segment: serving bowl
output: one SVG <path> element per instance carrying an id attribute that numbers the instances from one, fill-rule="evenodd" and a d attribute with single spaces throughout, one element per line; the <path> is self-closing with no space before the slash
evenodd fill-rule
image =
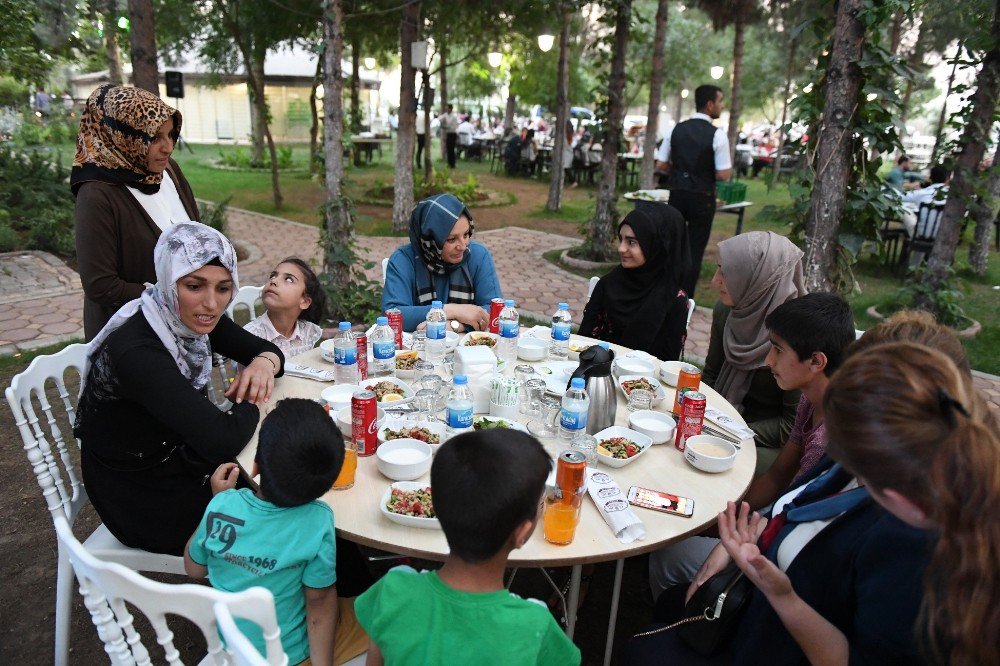
<path id="1" fill-rule="evenodd" d="M 391 521 L 404 526 L 428 529 L 440 529 L 440 522 L 435 518 L 430 518 L 411 516 L 392 512 L 387 507 L 390 500 L 393 488 L 405 491 L 412 491 L 427 487 L 430 484 L 422 482 L 405 481 L 390 484 L 381 498 L 380 505 L 380 509 L 383 515 Z"/>
<path id="2" fill-rule="evenodd" d="M 331 363 L 335 363 L 334 340 L 335 339 L 332 338 L 324 340 L 319 344 L 320 353 L 323 360 Z"/>
<path id="3" fill-rule="evenodd" d="M 567 358 L 571 361 L 579 361 L 579 356 L 582 351 L 589 349 L 592 344 L 583 342 L 578 340 L 570 340 L 567 351 Z"/>
<path id="4" fill-rule="evenodd" d="M 648 360 L 640 357 L 632 357 L 627 356 L 616 358 L 612 365 L 612 369 L 615 376 L 630 375 L 654 376 L 656 369 L 654 364 Z"/>
<path id="5" fill-rule="evenodd" d="M 649 437 L 653 445 L 663 444 L 673 437 L 677 423 L 674 418 L 668 414 L 652 410 L 639 410 L 629 414 L 628 424 L 631 429 Z"/>
<path id="6" fill-rule="evenodd" d="M 359 388 L 353 384 L 338 384 L 324 388 L 320 395 L 323 400 L 330 406 L 331 412 L 335 412 L 345 407 L 349 407 L 351 403 L 351 397 Z"/>
<path id="7" fill-rule="evenodd" d="M 497 416 L 479 415 L 473 416 L 473 430 L 486 430 L 505 427 L 511 429 L 520 431 L 525 433 L 529 432 L 526 426 L 520 422 L 511 419 L 503 418 Z M 484 428 L 480 426 L 485 423 L 488 426 L 493 426 Z M 499 425 L 504 422 L 506 425 Z"/>
<path id="8" fill-rule="evenodd" d="M 380 425 L 378 432 L 378 441 L 381 443 L 403 439 L 403 437 L 387 438 L 387 432 L 391 430 L 396 432 L 403 430 L 414 428 L 420 428 L 425 429 L 438 437 L 438 442 L 426 442 L 433 447 L 436 447 L 444 442 L 448 437 L 446 425 L 438 421 L 418 421 L 416 422 L 408 421 L 391 420 Z M 417 439 L 421 441 L 419 437 L 410 436 L 411 439 Z"/>
<path id="9" fill-rule="evenodd" d="M 458 343 L 464 346 L 477 346 L 474 342 L 487 338 L 491 339 L 493 344 L 486 344 L 480 343 L 479 346 L 483 346 L 494 351 L 500 335 L 486 331 L 472 331 L 462 336 Z"/>
<path id="10" fill-rule="evenodd" d="M 547 356 L 549 344 L 548 341 L 532 337 L 523 336 L 518 340 L 517 351 L 517 357 L 522 360 L 532 362 L 543 360 Z"/>
<path id="11" fill-rule="evenodd" d="M 402 396 L 402 400 L 407 400 L 411 398 L 415 395 L 414 389 L 407 383 L 395 377 L 373 377 L 359 382 L 358 386 L 364 389 L 375 386 L 377 384 L 384 381 L 393 383 L 401 389 L 400 395 Z M 377 400 L 379 404 L 392 404 L 393 400 L 386 403 L 384 400 Z"/>
<path id="12" fill-rule="evenodd" d="M 684 457 L 691 464 L 698 469 L 706 472 L 715 473 L 723 472 L 733 467 L 737 452 L 736 447 L 730 442 L 722 438 L 710 435 L 696 435 L 688 438 L 685 443 Z"/>
<path id="13" fill-rule="evenodd" d="M 406 369 L 400 369 L 398 365 L 401 358 L 404 359 L 411 359 L 415 361 L 419 360 L 419 352 L 415 350 L 402 350 L 396 352 L 395 357 L 396 362 L 395 371 L 395 376 L 404 379 L 411 379 L 415 376 L 415 371 L 413 367 Z"/>
<path id="14" fill-rule="evenodd" d="M 659 377 L 669 386 L 676 386 L 678 382 L 680 369 L 684 366 L 689 364 L 679 361 L 667 361 L 662 363 L 659 370 Z"/>
<path id="15" fill-rule="evenodd" d="M 644 454 L 651 447 L 652 442 L 650 437 L 634 430 L 620 426 L 611 426 L 598 432 L 594 436 L 598 442 L 597 457 L 600 462 L 612 468 L 621 468 L 633 462 Z M 640 450 L 637 454 L 629 458 L 616 458 L 601 452 L 601 441 L 617 437 L 628 439 L 638 446 Z"/>
<path id="16" fill-rule="evenodd" d="M 652 406 L 658 405 L 666 398 L 667 394 L 665 389 L 655 377 L 651 374 L 646 374 L 642 375 L 620 375 L 617 380 L 618 386 L 627 399 L 629 395 L 629 391 L 625 387 L 626 382 L 634 381 L 644 379 L 652 385 L 655 389 L 653 393 Z"/>
<path id="17" fill-rule="evenodd" d="M 353 434 L 352 429 L 352 419 L 351 406 L 349 405 L 337 411 L 336 423 L 342 434 L 347 438 L 351 438 Z M 385 422 L 386 418 L 386 414 L 385 410 L 381 408 L 377 408 L 376 426 L 380 428 Z"/>
<path id="18" fill-rule="evenodd" d="M 417 439 L 407 438 L 403 438 L 388 441 L 378 446 L 375 453 L 377 469 L 385 476 L 396 481 L 412 481 L 426 474 L 430 469 L 433 456 L 433 451 L 430 445 Z"/>

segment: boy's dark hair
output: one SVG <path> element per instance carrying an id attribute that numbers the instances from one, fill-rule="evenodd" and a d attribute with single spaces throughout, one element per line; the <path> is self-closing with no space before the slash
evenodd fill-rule
<path id="1" fill-rule="evenodd" d="M 292 507 L 305 504 L 320 497 L 329 491 L 340 472 L 344 459 L 344 443 L 342 435 L 327 412 L 314 401 L 300 398 L 287 398 L 280 401 L 264 420 L 259 433 L 256 457 L 261 479 L 261 493 L 266 500 L 280 507 Z"/>
<path id="2" fill-rule="evenodd" d="M 855 340 L 855 331 L 852 311 L 846 301 L 838 295 L 829 293 L 811 293 L 781 304 L 765 318 L 765 325 L 770 332 L 779 336 L 794 350 L 799 360 L 804 360 L 816 352 L 822 352 L 828 358 L 824 373 L 828 378 L 843 362 L 845 349 Z"/>
<path id="3" fill-rule="evenodd" d="M 938 184 L 945 183 L 949 175 L 949 171 L 947 167 L 943 165 L 935 165 L 930 170 L 929 176 L 932 184 Z"/>
<path id="4" fill-rule="evenodd" d="M 326 295 L 316 275 L 310 266 L 302 259 L 293 256 L 285 259 L 281 263 L 290 263 L 298 267 L 304 276 L 304 292 L 311 300 L 310 306 L 301 312 L 297 318 L 320 325 L 325 310 L 326 300 Z"/>
<path id="5" fill-rule="evenodd" d="M 716 100 L 718 94 L 722 92 L 721 88 L 715 85 L 706 84 L 697 87 L 695 91 L 695 103 L 697 111 L 701 111 L 708 103 Z"/>
<path id="6" fill-rule="evenodd" d="M 431 470 L 431 481 L 434 507 L 452 554 L 466 562 L 474 563 L 489 559 L 499 552 L 518 525 L 536 517 L 546 479 L 553 463 L 538 440 L 523 432 L 507 429 L 494 429 L 462 434 L 452 438 L 442 445 L 435 456 Z"/>
<path id="7" fill-rule="evenodd" d="M 900 156 L 897 160 L 897 165 L 900 165 L 905 162 L 910 160 L 909 156 L 904 154 Z"/>

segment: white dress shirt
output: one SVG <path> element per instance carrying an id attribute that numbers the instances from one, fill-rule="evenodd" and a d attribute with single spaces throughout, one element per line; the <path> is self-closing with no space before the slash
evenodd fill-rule
<path id="1" fill-rule="evenodd" d="M 716 172 L 726 170 L 732 167 L 730 155 L 728 138 L 725 132 L 721 127 L 716 127 L 712 145 Z M 669 162 L 671 137 L 674 128 L 672 126 L 667 132 L 657 151 L 656 160 L 662 162 Z M 690 117 L 694 119 L 702 119 L 712 124 L 712 118 L 705 114 L 697 112 Z"/>

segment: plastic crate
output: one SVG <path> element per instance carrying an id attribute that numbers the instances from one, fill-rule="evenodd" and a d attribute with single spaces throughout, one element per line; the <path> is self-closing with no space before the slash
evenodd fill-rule
<path id="1" fill-rule="evenodd" d="M 746 196 L 747 187 L 745 183 L 734 181 L 728 181 L 717 184 L 717 197 L 727 204 L 731 204 L 741 202 L 745 200 Z"/>

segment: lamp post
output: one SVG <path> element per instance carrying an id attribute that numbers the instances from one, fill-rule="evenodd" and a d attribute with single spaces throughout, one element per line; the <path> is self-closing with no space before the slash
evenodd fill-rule
<path id="1" fill-rule="evenodd" d="M 494 51 L 487 54 L 487 58 L 489 65 L 493 68 L 497 68 L 501 65 L 502 61 L 502 53 Z"/>
<path id="2" fill-rule="evenodd" d="M 373 57 L 366 57 L 364 60 L 365 67 L 369 70 L 374 70 L 377 65 L 377 60 Z"/>
<path id="3" fill-rule="evenodd" d="M 720 79 L 724 73 L 724 68 L 721 66 L 713 66 L 710 70 L 710 74 L 713 79 L 716 80 Z"/>
<path id="4" fill-rule="evenodd" d="M 539 48 L 542 52 L 547 52 L 553 48 L 555 37 L 550 29 L 546 27 L 547 28 L 543 28 L 542 33 L 538 35 L 537 40 Z"/>

